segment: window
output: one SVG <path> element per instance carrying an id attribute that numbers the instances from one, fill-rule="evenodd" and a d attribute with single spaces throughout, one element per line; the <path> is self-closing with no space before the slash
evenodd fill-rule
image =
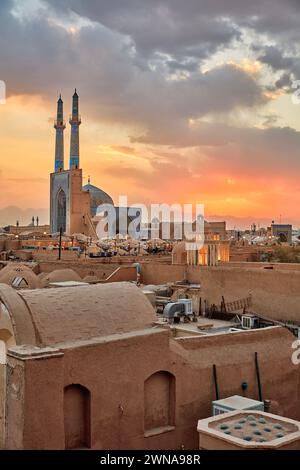
<path id="1" fill-rule="evenodd" d="M 145 381 L 144 390 L 144 429 L 146 437 L 152 435 L 168 431 L 174 429 L 175 419 L 175 377 L 170 373 L 166 371 L 159 371 L 152 375 Z"/>
<path id="2" fill-rule="evenodd" d="M 15 277 L 12 283 L 12 287 L 17 288 L 28 287 L 28 283 L 26 279 L 20 276 L 16 276 L 18 277 Z"/>

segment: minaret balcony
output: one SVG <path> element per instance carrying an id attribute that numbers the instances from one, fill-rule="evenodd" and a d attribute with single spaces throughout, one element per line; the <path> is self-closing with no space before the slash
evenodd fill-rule
<path id="1" fill-rule="evenodd" d="M 70 115 L 69 119 L 69 123 L 72 125 L 75 124 L 80 125 L 81 123 L 81 116 L 79 115 L 76 116 Z"/>
<path id="2" fill-rule="evenodd" d="M 65 129 L 66 127 L 66 121 L 64 120 L 55 120 L 54 123 L 54 128 L 56 129 L 60 128 L 61 129 Z"/>

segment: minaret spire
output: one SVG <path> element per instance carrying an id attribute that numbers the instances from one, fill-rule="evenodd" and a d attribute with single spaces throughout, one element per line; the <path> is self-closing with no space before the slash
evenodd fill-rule
<path id="1" fill-rule="evenodd" d="M 69 120 L 71 127 L 71 132 L 70 155 L 70 161 L 69 165 L 70 169 L 79 168 L 79 126 L 81 123 L 81 119 L 79 113 L 79 98 L 75 87 L 75 92 L 73 96 L 72 107 L 72 115 Z"/>
<path id="2" fill-rule="evenodd" d="M 57 103 L 57 117 L 54 123 L 54 128 L 56 129 L 56 133 L 55 156 L 55 173 L 64 169 L 64 130 L 66 126 L 63 115 L 63 102 L 61 98 L 61 93 Z"/>

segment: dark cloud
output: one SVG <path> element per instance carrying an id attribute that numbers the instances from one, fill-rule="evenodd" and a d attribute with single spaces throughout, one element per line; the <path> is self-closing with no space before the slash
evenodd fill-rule
<path id="1" fill-rule="evenodd" d="M 288 57 L 284 56 L 282 51 L 280 51 L 278 47 L 272 46 L 268 46 L 264 48 L 264 53 L 258 57 L 260 61 L 266 64 L 271 66 L 273 69 L 278 70 L 283 70 L 291 68 L 293 66 L 294 60 L 292 57 Z"/>
<path id="2" fill-rule="evenodd" d="M 298 44 L 300 39 L 300 4 L 298 0 L 253 0 L 249 2 L 237 0 L 127 0 L 96 1 L 92 0 L 48 0 L 49 4 L 63 12 L 72 10 L 78 14 L 100 23 L 113 30 L 130 37 L 138 54 L 145 58 L 155 57 L 158 52 L 170 55 L 168 65 L 174 70 L 196 70 L 199 63 L 219 50 L 225 49 L 233 43 L 238 43 L 242 44 L 246 28 L 252 31 L 253 41 L 256 35 L 259 41 L 258 56 L 264 63 L 268 64 L 276 70 L 284 70 L 296 74 L 300 73 Z M 265 47 L 264 42 L 267 36 L 272 45 Z"/>
<path id="3" fill-rule="evenodd" d="M 292 82 L 300 76 L 300 60 L 298 51 L 294 51 L 294 55 L 291 55 L 291 48 L 285 50 L 284 46 L 275 45 L 269 46 L 260 46 L 254 45 L 253 50 L 258 52 L 258 60 L 271 68 L 274 73 L 275 81 L 272 89 L 282 89 L 289 93 L 292 92 Z M 273 86 L 269 86 L 270 91 Z"/>
<path id="4" fill-rule="evenodd" d="M 239 32 L 235 25 L 223 18 L 223 13 L 212 16 L 206 14 L 206 9 L 210 7 L 208 2 L 202 6 L 201 2 L 191 1 L 184 2 L 180 1 L 148 1 L 144 0 L 122 1 L 98 1 L 88 0 L 84 2 L 73 0 L 63 2 L 53 1 L 48 2 L 61 10 L 70 8 L 78 14 L 87 17 L 123 34 L 130 36 L 133 40 L 138 50 L 143 54 L 150 55 L 157 51 L 184 56 L 194 55 L 202 57 L 212 52 L 222 44 L 227 44 L 235 37 L 239 36 Z"/>
<path id="5" fill-rule="evenodd" d="M 61 18 L 55 17 L 52 10 L 39 10 L 35 17 L 22 21 L 11 15 L 7 9 L 4 19 L 0 18 L 2 47 L 0 51 L 0 57 L 3 73 L 3 78 L 7 83 L 8 94 L 28 93 L 54 97 L 54 93 L 59 91 L 70 94 L 72 87 L 77 86 L 86 110 L 92 118 L 109 122 L 120 122 L 126 124 L 137 124 L 153 131 L 157 125 L 163 128 L 171 125 L 176 129 L 186 126 L 189 118 L 198 118 L 210 112 L 226 112 L 241 107 L 251 107 L 264 102 L 261 88 L 252 77 L 242 70 L 232 65 L 226 65 L 217 67 L 206 73 L 200 73 L 196 56 L 182 61 L 166 59 L 164 67 L 164 60 L 160 58 L 155 62 L 145 65 L 145 58 L 136 53 L 132 39 L 123 32 L 113 30 L 99 23 L 84 26 L 75 34 L 71 34 L 58 24 Z M 208 24 L 201 31 L 192 33 L 188 27 L 182 29 L 188 37 L 182 38 L 174 25 L 174 46 L 177 51 L 181 48 L 201 46 L 201 38 L 205 45 L 213 42 L 219 47 L 224 39 L 219 37 L 218 31 Z M 181 80 L 171 79 L 166 73 L 166 68 L 189 72 L 186 78 Z M 148 25 L 148 33 L 154 36 L 153 29 L 154 25 Z M 154 8 L 156 14 L 164 16 L 160 8 L 158 14 Z M 70 12 L 70 21 L 75 19 Z M 180 21 L 178 14 L 173 13 L 176 17 Z"/>
<path id="6" fill-rule="evenodd" d="M 298 0 L 253 0 L 249 2 L 237 0 L 133 0 L 84 0 L 48 0 L 49 4 L 63 12 L 71 9 L 80 15 L 90 18 L 118 31 L 132 36 L 138 47 L 145 50 L 165 49 L 169 51 L 182 46 L 191 46 L 195 41 L 200 42 L 225 43 L 240 33 L 238 26 L 246 26 L 272 34 L 276 33 L 285 36 L 299 34 L 299 16 L 300 10 Z"/>
<path id="7" fill-rule="evenodd" d="M 275 83 L 275 87 L 279 89 L 285 89 L 289 92 L 292 92 L 291 83 L 292 85 L 292 78 L 290 73 L 283 73 L 280 77 Z"/>
<path id="8" fill-rule="evenodd" d="M 11 8 L 23 2 L 6 0 L 0 3 L 1 78 L 6 81 L 8 94 L 39 94 L 54 100 L 60 90 L 66 97 L 76 85 L 79 90 L 84 114 L 101 122 L 117 122 L 140 129 L 134 132 L 133 141 L 177 146 L 204 145 L 217 145 L 243 134 L 243 130 L 224 127 L 220 130 L 218 124 L 202 125 L 196 131 L 188 120 L 201 120 L 204 116 L 229 113 L 241 109 L 255 109 L 266 104 L 265 89 L 288 87 L 292 76 L 296 76 L 298 69 L 297 58 L 293 51 L 293 44 L 287 48 L 287 40 L 299 36 L 300 11 L 295 2 L 276 0 L 254 0 L 248 3 L 237 0 L 138 0 L 84 0 L 44 0 L 40 9 L 22 19 L 12 15 Z M 279 73 L 275 80 L 266 87 L 261 85 L 254 75 L 232 64 L 215 66 L 205 73 L 201 72 L 202 62 L 216 52 L 244 45 L 246 28 L 251 28 L 257 35 L 263 32 L 277 45 L 253 47 L 258 59 Z M 69 26 L 81 23 L 82 28 L 72 34 Z M 254 36 L 256 45 L 258 36 Z"/>

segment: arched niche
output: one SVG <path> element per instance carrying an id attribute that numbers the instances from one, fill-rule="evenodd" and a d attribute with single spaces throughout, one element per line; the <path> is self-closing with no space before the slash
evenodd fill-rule
<path id="1" fill-rule="evenodd" d="M 158 371 L 150 376 L 144 383 L 144 429 L 145 433 L 158 431 L 162 431 L 175 425 L 175 376 L 167 371 Z"/>
<path id="2" fill-rule="evenodd" d="M 60 188 L 57 193 L 56 199 L 57 213 L 57 227 L 59 231 L 60 229 L 61 227 L 63 232 L 67 231 L 66 230 L 66 195 L 63 189 L 61 188 Z"/>
<path id="3" fill-rule="evenodd" d="M 64 390 L 64 417 L 65 439 L 65 449 L 87 448 L 91 448 L 90 423 L 90 391 L 82 385 L 76 384 L 68 385 Z"/>

